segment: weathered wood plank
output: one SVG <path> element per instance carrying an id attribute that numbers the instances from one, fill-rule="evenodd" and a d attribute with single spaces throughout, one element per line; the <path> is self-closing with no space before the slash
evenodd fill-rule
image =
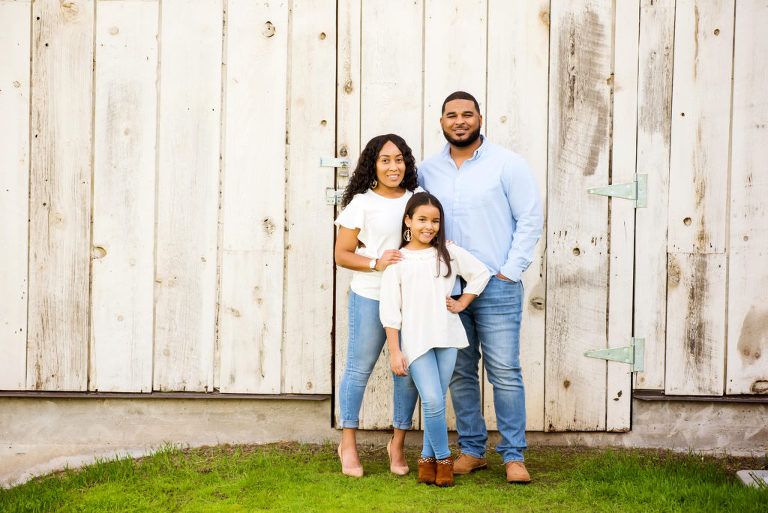
<path id="1" fill-rule="evenodd" d="M 221 392 L 280 393 L 281 374 L 285 184 L 286 77 L 288 34 L 288 2 L 256 3 L 246 0 L 230 0 L 227 7 L 226 70 L 226 96 L 222 218 L 223 242 L 221 272 L 221 300 L 219 308 L 219 335 L 221 350 Z"/>
<path id="2" fill-rule="evenodd" d="M 412 149 L 417 163 L 421 160 L 421 127 L 422 99 L 419 93 L 422 88 L 421 65 L 423 4 L 421 0 L 399 0 L 385 3 L 365 2 L 362 6 L 360 137 L 361 148 L 374 136 L 386 133 L 395 133 L 401 136 Z M 384 349 L 370 378 L 361 409 L 360 426 L 367 429 L 387 429 L 392 425 L 393 411 L 393 380 L 386 343 Z M 382 20 L 391 17 L 398 19 L 398 37 L 393 39 L 386 24 L 380 24 Z"/>
<path id="3" fill-rule="evenodd" d="M 547 138 L 547 117 L 549 58 L 549 0 L 517 0 L 513 1 L 490 0 L 488 16 L 488 69 L 486 133 L 491 141 L 521 154 L 529 164 L 536 177 L 542 197 L 542 204 L 546 206 Z M 526 431 L 542 431 L 544 427 L 544 403 L 545 257 L 545 242 L 543 237 L 536 248 L 531 266 L 523 276 L 525 294 L 523 316 L 520 334 L 520 356 L 526 395 Z M 496 429 L 496 420 L 491 387 L 486 378 L 484 388 L 484 413 L 488 429 Z"/>
<path id="4" fill-rule="evenodd" d="M 361 2 L 354 0 L 340 0 L 338 4 L 337 25 L 338 23 L 336 111 L 337 122 L 336 131 L 336 155 L 349 158 L 354 165 L 361 151 L 360 126 L 361 98 L 360 94 L 361 60 Z M 340 407 L 338 391 L 346 364 L 348 337 L 348 298 L 352 276 L 352 272 L 337 265 L 335 272 L 335 309 L 334 380 L 336 397 L 334 415 L 336 426 L 340 425 Z M 342 189 L 347 186 L 352 169 L 336 171 L 336 189 Z M 335 214 L 337 217 L 340 211 L 337 207 Z"/>
<path id="5" fill-rule="evenodd" d="M 414 156 L 418 162 L 422 157 L 420 149 L 422 100 L 420 93 L 422 86 L 421 70 L 423 2 L 419 0 L 398 0 L 385 3 L 366 2 L 362 4 L 361 31 L 361 105 L 360 110 L 361 146 L 374 136 L 387 133 L 395 133 L 403 138 L 414 151 Z M 388 26 L 380 22 L 388 16 L 398 20 L 398 38 L 392 38 Z"/>
<path id="6" fill-rule="evenodd" d="M 667 230 L 669 197 L 671 108 L 675 5 L 675 0 L 641 0 L 638 72 L 638 99 L 637 172 L 648 174 L 648 207 L 636 210 L 636 234 L 634 334 L 645 339 L 645 370 L 636 374 L 635 389 L 664 389 L 666 325 L 667 272 Z"/>
<path id="7" fill-rule="evenodd" d="M 423 139 L 422 144 L 423 156 L 427 157 L 441 150 L 446 143 L 439 122 L 442 104 L 445 98 L 454 91 L 461 90 L 471 93 L 480 104 L 481 114 L 485 112 L 487 33 L 487 0 L 426 0 L 424 19 L 424 92 Z M 455 430 L 455 415 L 449 391 L 446 406 L 446 414 L 449 430 Z M 483 367 L 481 362 L 480 371 L 482 380 Z"/>
<path id="8" fill-rule="evenodd" d="M 668 279 L 669 283 L 667 309 L 667 368 L 665 394 L 670 395 L 723 395 L 724 380 L 726 284 L 726 259 L 724 254 L 712 253 L 669 253 Z"/>
<path id="9" fill-rule="evenodd" d="M 447 95 L 457 90 L 463 90 L 474 95 L 480 104 L 481 115 L 485 110 L 487 30 L 487 9 L 486 0 L 425 0 L 424 37 L 424 102 L 423 155 L 427 157 L 443 148 L 446 142 L 439 124 L 442 103 Z"/>
<path id="10" fill-rule="evenodd" d="M 553 36 L 550 52 L 548 202 L 547 257 L 547 307 L 545 382 L 545 431 L 604 430 L 606 420 L 606 362 L 582 356 L 586 350 L 605 348 L 608 274 L 608 208 L 606 198 L 586 194 L 587 187 L 608 184 L 612 26 L 612 2 L 556 1 L 551 4 L 551 32 Z"/>
<path id="11" fill-rule="evenodd" d="M 4 121 L 0 126 L 0 190 L 0 237 L 5 247 L 0 258 L 0 352 L 4 355 L 0 361 L 0 390 L 23 390 L 26 382 L 28 255 L 29 242 L 28 223 L 29 199 L 29 148 L 30 70 L 31 2 L 27 1 L 12 2 L 0 1 L 0 46 L 4 55 L 0 63 L 0 116 Z"/>
<path id="12" fill-rule="evenodd" d="M 222 36 L 222 0 L 203 0 L 195 2 L 164 0 L 161 5 L 160 56 L 160 85 L 158 162 L 155 343 L 154 390 L 203 391 L 212 389 L 216 290 L 217 233 L 218 219 Z"/>
<path id="13" fill-rule="evenodd" d="M 37 390 L 87 390 L 91 195 L 93 23 L 93 1 L 85 0 L 61 3 L 49 0 L 33 3 L 31 139 L 29 303 L 29 334 L 27 352 L 27 388 Z"/>
<path id="14" fill-rule="evenodd" d="M 289 138 L 286 219 L 287 227 L 286 246 L 283 344 L 283 375 L 282 392 L 287 393 L 331 393 L 331 340 L 333 304 L 333 207 L 325 204 L 325 189 L 334 185 L 334 169 L 319 167 L 320 157 L 331 155 L 335 150 L 335 109 L 336 3 L 329 0 L 308 3 L 296 2 L 291 3 L 289 78 L 290 83 L 288 125 Z"/>
<path id="15" fill-rule="evenodd" d="M 671 165 L 669 215 L 666 371 L 665 390 L 667 394 L 700 395 L 721 395 L 724 389 L 726 263 L 724 253 L 726 249 L 729 138 L 734 1 L 700 2 L 681 0 L 676 3 L 675 41 L 671 138 Z"/>
<path id="16" fill-rule="evenodd" d="M 158 2 L 127 0 L 97 3 L 95 72 L 94 163 L 92 298 L 91 305 L 92 319 L 89 391 L 148 392 L 152 390 L 155 186 L 157 95 L 157 54 Z"/>
<path id="17" fill-rule="evenodd" d="M 668 251 L 688 253 L 724 253 L 726 245 L 726 207 L 730 105 L 731 84 L 730 75 L 732 61 L 734 0 L 721 0 L 706 2 L 691 0 L 679 0 L 676 5 L 674 65 L 671 136 L 671 169 L 675 170 L 671 176 L 669 188 L 669 234 Z"/>
<path id="18" fill-rule="evenodd" d="M 768 256 L 768 210 L 765 199 L 768 195 L 768 176 L 765 172 L 765 163 L 768 159 L 768 97 L 765 93 L 765 85 L 768 81 L 768 68 L 765 64 L 765 56 L 768 52 L 768 34 L 764 31 L 768 23 L 768 0 L 749 3 L 739 3 L 736 10 L 732 129 L 728 317 L 728 338 L 726 380 L 726 394 L 768 394 L 768 272 L 763 264 Z"/>
<path id="19" fill-rule="evenodd" d="M 632 183 L 636 170 L 638 54 L 640 1 L 636 0 L 626 0 L 615 4 L 614 31 L 619 31 L 614 40 L 614 78 L 611 183 Z M 632 336 L 635 209 L 633 202 L 623 199 L 611 199 L 609 204 L 610 228 L 610 259 L 608 319 L 608 347 L 629 346 Z M 607 367 L 606 431 L 629 432 L 631 420 L 630 416 L 632 379 L 631 368 L 628 364 L 608 361 Z"/>

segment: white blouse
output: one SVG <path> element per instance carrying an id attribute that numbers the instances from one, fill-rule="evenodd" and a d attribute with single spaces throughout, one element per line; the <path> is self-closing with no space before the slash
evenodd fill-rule
<path id="1" fill-rule="evenodd" d="M 365 193 L 357 194 L 338 216 L 335 222 L 336 226 L 343 226 L 350 229 L 361 229 L 357 237 L 366 247 L 358 247 L 355 252 L 370 259 L 379 258 L 386 249 L 398 249 L 401 239 L 401 226 L 406 204 L 415 192 L 423 192 L 422 188 L 418 187 L 414 192 L 406 191 L 400 198 L 386 198 L 368 189 Z M 351 283 L 351 289 L 357 294 L 369 299 L 378 300 L 382 272 L 354 271 Z"/>
<path id="2" fill-rule="evenodd" d="M 437 250 L 432 248 L 416 251 L 401 249 L 404 258 L 401 262 L 388 266 L 382 277 L 380 301 L 380 317 L 383 326 L 401 330 L 401 349 L 409 365 L 433 347 L 451 347 L 462 348 L 468 346 L 467 336 L 458 314 L 447 311 L 446 296 L 450 295 L 457 275 L 463 277 L 466 282 L 463 292 L 478 295 L 482 292 L 490 278 L 490 273 L 484 264 L 464 249 L 449 243 L 448 248 L 451 259 L 451 272 L 447 277 L 445 264 L 441 262 L 439 276 L 437 266 Z"/>

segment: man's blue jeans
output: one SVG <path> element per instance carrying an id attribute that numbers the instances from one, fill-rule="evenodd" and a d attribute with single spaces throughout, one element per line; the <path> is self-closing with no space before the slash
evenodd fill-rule
<path id="1" fill-rule="evenodd" d="M 350 291 L 348 303 L 349 321 L 349 336 L 346 365 L 339 389 L 339 397 L 342 428 L 357 428 L 359 424 L 359 412 L 367 383 L 386 340 L 386 335 L 379 316 L 379 301 L 363 297 Z M 394 406 L 393 425 L 395 429 L 409 430 L 412 426 L 412 418 L 418 396 L 418 392 L 410 376 L 397 376 L 393 372 L 394 385 L 393 400 Z"/>
<path id="2" fill-rule="evenodd" d="M 512 461 L 524 461 L 523 450 L 527 448 L 525 437 L 525 398 L 519 356 L 519 337 L 523 296 L 523 282 L 506 281 L 493 276 L 483 292 L 460 315 L 469 340 L 469 346 L 459 350 L 450 389 L 455 412 L 461 452 L 479 458 L 485 457 L 487 437 L 487 429 L 482 415 L 480 383 L 478 369 L 481 350 L 488 378 L 493 387 L 494 400 L 498 429 L 503 439 L 496 449 L 506 463 Z"/>

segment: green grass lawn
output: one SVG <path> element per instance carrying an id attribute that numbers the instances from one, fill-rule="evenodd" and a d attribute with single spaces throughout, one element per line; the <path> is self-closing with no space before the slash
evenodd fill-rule
<path id="1" fill-rule="evenodd" d="M 489 469 L 456 478 L 456 487 L 444 488 L 417 484 L 415 472 L 401 478 L 390 473 L 384 447 L 361 448 L 366 476 L 358 480 L 341 475 L 334 445 L 307 445 L 285 443 L 260 446 L 220 446 L 186 450 L 168 449 L 135 461 L 130 459 L 102 462 L 80 469 L 45 476 L 9 490 L 0 489 L 0 512 L 245 512 L 249 511 L 342 512 L 490 512 L 525 511 L 602 512 L 627 511 L 650 512 L 768 512 L 768 491 L 745 487 L 734 478 L 736 469 L 764 467 L 765 459 L 682 455 L 664 451 L 534 447 L 525 454 L 533 483 L 527 486 L 506 484 L 500 457 L 489 452 Z M 419 452 L 410 449 L 407 456 L 413 470 Z"/>

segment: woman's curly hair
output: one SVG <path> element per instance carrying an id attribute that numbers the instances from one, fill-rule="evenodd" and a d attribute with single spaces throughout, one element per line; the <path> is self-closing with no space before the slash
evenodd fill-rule
<path id="1" fill-rule="evenodd" d="M 402 137 L 395 134 L 384 134 L 372 138 L 366 145 L 359 158 L 353 174 L 343 194 L 341 206 L 346 207 L 352 200 L 355 195 L 366 192 L 376 177 L 376 162 L 382 147 L 390 140 L 402 153 L 405 165 L 405 174 L 401 186 L 410 191 L 415 190 L 418 185 L 416 164 L 411 149 Z"/>

